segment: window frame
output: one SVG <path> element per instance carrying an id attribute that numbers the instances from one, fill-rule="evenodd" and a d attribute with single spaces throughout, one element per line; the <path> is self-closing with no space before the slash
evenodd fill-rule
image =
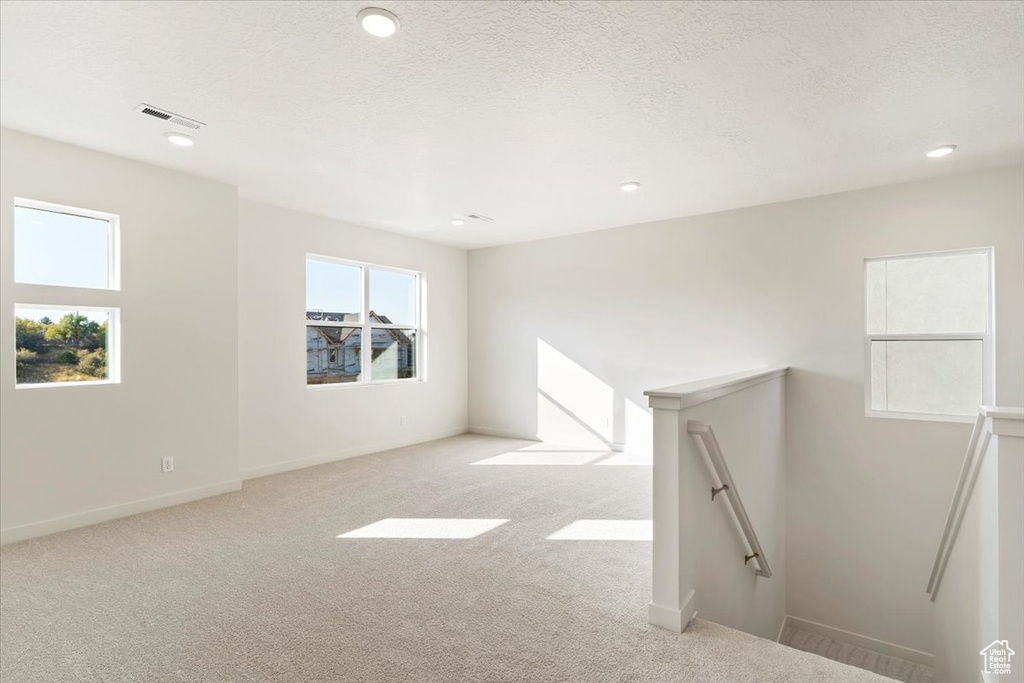
<path id="1" fill-rule="evenodd" d="M 30 308 L 34 309 L 81 313 L 100 312 L 107 314 L 107 332 L 105 349 L 107 362 L 107 377 L 103 379 L 55 382 L 19 383 L 15 377 L 15 386 L 16 390 L 72 386 L 101 386 L 121 383 L 120 370 L 120 309 L 116 307 L 96 306 L 83 306 L 52 304 L 15 303 L 14 308 L 14 317 L 17 318 L 17 312 L 19 308 Z"/>
<path id="2" fill-rule="evenodd" d="M 16 319 L 18 308 L 29 308 L 41 310 L 88 312 L 103 312 L 107 314 L 107 337 L 106 341 L 107 377 L 103 379 L 80 381 L 27 383 L 19 383 L 15 372 L 14 383 L 15 391 L 63 387 L 105 386 L 121 384 L 121 333 L 119 295 L 121 289 L 120 246 L 120 215 L 107 212 L 22 197 L 14 197 L 10 206 L 12 231 L 17 232 L 15 208 L 25 208 L 106 221 L 108 225 L 107 242 L 107 287 L 91 287 L 18 281 L 16 277 L 17 249 L 12 244 L 11 277 L 16 300 L 10 314 Z M 90 304 L 65 303 L 77 300 Z"/>
<path id="3" fill-rule="evenodd" d="M 982 341 L 982 393 L 980 406 L 993 404 L 995 394 L 994 349 L 995 304 L 994 247 L 971 248 L 924 252 L 865 258 L 863 262 L 862 278 L 864 347 L 864 408 L 866 417 L 877 418 L 967 423 L 974 423 L 977 413 L 970 415 L 953 415 L 911 412 L 881 411 L 872 408 L 872 381 L 871 344 L 876 341 Z M 986 329 L 984 333 L 945 333 L 881 334 L 869 332 L 868 287 L 868 265 L 874 262 L 974 254 L 985 254 L 987 264 L 987 287 L 988 301 L 986 315 Z"/>
<path id="4" fill-rule="evenodd" d="M 12 215 L 16 208 L 25 208 L 105 221 L 108 225 L 107 244 L 107 287 L 84 287 L 19 281 L 14 274 L 14 284 L 35 287 L 57 287 L 63 289 L 79 289 L 93 291 L 120 291 L 120 216 L 116 214 L 20 197 L 15 197 L 13 201 Z M 14 257 L 15 272 L 16 274 L 17 255 L 15 252 Z M 18 228 L 12 219 L 15 234 Z"/>
<path id="5" fill-rule="evenodd" d="M 426 368 L 426 326 L 424 317 L 425 301 L 425 274 L 419 271 L 340 258 L 310 252 L 304 255 L 304 279 L 306 265 L 309 260 L 360 268 L 360 288 L 359 299 L 362 307 L 359 313 L 360 321 L 318 321 L 305 319 L 305 327 L 332 327 L 355 328 L 360 329 L 360 376 L 356 381 L 318 384 L 306 384 L 307 389 L 316 391 L 344 388 L 399 384 L 422 383 L 427 381 Z M 370 321 L 369 288 L 369 275 L 371 270 L 394 272 L 413 276 L 415 284 L 415 312 L 413 324 L 389 324 Z M 416 336 L 415 345 L 416 377 L 372 380 L 372 333 L 374 329 L 414 330 Z"/>

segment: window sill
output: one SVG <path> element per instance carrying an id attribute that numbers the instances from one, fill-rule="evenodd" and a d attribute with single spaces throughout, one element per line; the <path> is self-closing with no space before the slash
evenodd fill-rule
<path id="1" fill-rule="evenodd" d="M 120 381 L 109 380 L 81 381 L 53 382 L 37 383 L 23 383 L 14 385 L 16 390 L 25 390 L 64 387 L 103 386 L 120 384 Z"/>
<path id="2" fill-rule="evenodd" d="M 976 419 L 977 415 L 945 415 L 914 413 L 908 413 L 888 411 L 879 411 L 867 410 L 864 417 L 874 418 L 938 422 L 973 424 Z"/>
<path id="3" fill-rule="evenodd" d="M 55 284 L 42 282 L 14 281 L 14 285 L 18 287 L 31 288 L 34 290 L 37 288 L 44 288 L 44 291 L 60 292 L 75 291 L 80 291 L 89 293 L 102 292 L 121 292 L 120 285 L 96 286 Z"/>
<path id="4" fill-rule="evenodd" d="M 321 391 L 337 389 L 345 389 L 361 387 L 385 386 L 409 384 L 421 384 L 426 382 L 426 379 L 416 378 L 410 378 L 406 379 L 386 380 L 364 382 L 345 382 L 321 384 L 307 384 L 305 389 L 313 391 Z"/>

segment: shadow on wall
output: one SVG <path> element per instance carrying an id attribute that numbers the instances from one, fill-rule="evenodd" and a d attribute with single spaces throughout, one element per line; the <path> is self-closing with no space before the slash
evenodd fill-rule
<path id="1" fill-rule="evenodd" d="M 652 449 L 652 417 L 648 412 L 542 339 L 537 338 L 537 437 L 543 442 L 575 447 L 585 451 L 622 452 L 603 461 L 599 464 L 650 464 Z"/>

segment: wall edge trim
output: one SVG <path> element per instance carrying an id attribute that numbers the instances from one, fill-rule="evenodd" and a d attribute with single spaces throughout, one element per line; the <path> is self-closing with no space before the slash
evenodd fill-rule
<path id="1" fill-rule="evenodd" d="M 287 460 L 271 464 L 245 468 L 241 469 L 241 479 L 245 481 L 334 462 L 347 459 L 429 442 L 461 435 L 468 432 L 464 426 L 429 434 L 367 445 L 344 450 Z"/>
<path id="2" fill-rule="evenodd" d="M 105 507 L 93 509 L 0 530 L 0 545 L 4 545 L 60 532 L 84 527 L 155 510 L 174 506 L 240 490 L 242 486 L 241 479 L 234 479 L 223 482 L 154 496 Z"/>

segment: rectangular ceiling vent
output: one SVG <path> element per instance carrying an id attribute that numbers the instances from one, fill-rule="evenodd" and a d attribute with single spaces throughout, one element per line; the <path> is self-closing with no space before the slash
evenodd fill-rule
<path id="1" fill-rule="evenodd" d="M 478 220 L 486 222 L 494 222 L 494 219 L 488 217 L 481 214 L 474 213 L 470 213 L 466 216 L 471 219 Z"/>
<path id="2" fill-rule="evenodd" d="M 205 124 L 199 121 L 183 116 L 146 104 L 141 104 L 135 109 L 140 113 L 181 126 L 194 130 L 200 130 Z"/>

